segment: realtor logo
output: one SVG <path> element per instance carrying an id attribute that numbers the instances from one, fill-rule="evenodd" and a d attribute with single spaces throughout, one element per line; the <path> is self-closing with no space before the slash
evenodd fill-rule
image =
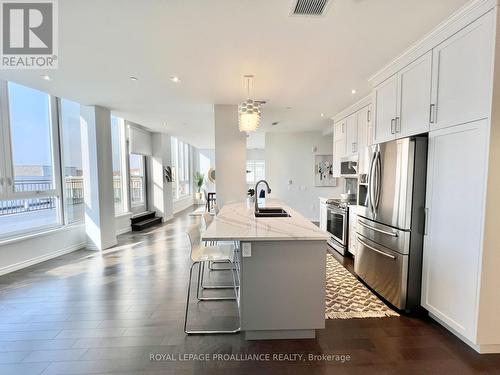
<path id="1" fill-rule="evenodd" d="M 57 0 L 0 0 L 0 18 L 2 22 L 1 31 L 1 68 L 6 69 L 57 69 L 57 34 L 58 30 L 57 5 Z"/>

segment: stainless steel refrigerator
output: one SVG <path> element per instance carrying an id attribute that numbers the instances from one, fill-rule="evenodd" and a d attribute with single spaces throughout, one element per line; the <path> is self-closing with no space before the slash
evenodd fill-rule
<path id="1" fill-rule="evenodd" d="M 386 300 L 399 309 L 410 310 L 420 306 L 420 297 L 423 241 L 425 221 L 425 197 L 428 136 L 417 136 L 372 146 L 364 151 L 360 156 L 360 172 L 358 192 L 357 253 L 355 259 L 355 272 L 370 287 Z"/>

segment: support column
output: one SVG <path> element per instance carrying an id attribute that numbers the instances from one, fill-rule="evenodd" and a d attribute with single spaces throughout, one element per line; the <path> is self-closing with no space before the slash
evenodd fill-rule
<path id="1" fill-rule="evenodd" d="M 110 110 L 99 106 L 81 106 L 82 165 L 83 163 L 84 189 L 85 215 L 85 226 L 87 238 L 87 247 L 92 249 L 103 250 L 117 244 L 115 229 L 114 195 L 113 188 L 112 146 L 111 129 L 111 115 Z"/>
<path id="2" fill-rule="evenodd" d="M 238 130 L 238 112 L 237 105 L 215 105 L 214 109 L 215 115 L 215 154 L 217 203 L 221 207 L 226 203 L 246 200 L 247 185 L 246 187 L 246 134 Z"/>
<path id="3" fill-rule="evenodd" d="M 161 133 L 153 133 L 152 138 L 152 153 L 150 169 L 149 203 L 149 209 L 157 212 L 158 216 L 162 216 L 164 222 L 167 221 L 173 217 L 173 201 L 172 182 L 167 182 L 165 176 L 165 167 L 172 166 L 171 159 L 171 139 L 170 135 Z"/>

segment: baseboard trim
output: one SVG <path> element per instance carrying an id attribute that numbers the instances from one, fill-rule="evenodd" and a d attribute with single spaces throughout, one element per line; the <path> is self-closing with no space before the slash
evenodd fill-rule
<path id="1" fill-rule="evenodd" d="M 44 255 L 21 262 L 10 265 L 6 267 L 0 268 L 0 276 L 17 271 L 48 260 L 61 256 L 86 247 L 86 242 L 82 242 L 77 244 L 76 244 Z"/>
<path id="2" fill-rule="evenodd" d="M 87 249 L 96 251 L 100 251 L 105 250 L 112 247 L 117 245 L 118 243 L 118 242 L 115 237 L 115 239 L 107 243 L 103 243 L 102 245 L 102 249 L 95 245 L 93 242 L 89 241 L 87 242 L 86 247 Z"/>
<path id="3" fill-rule="evenodd" d="M 166 223 L 170 221 L 170 220 L 174 219 L 174 215 L 167 217 L 163 217 L 163 221 L 161 222 Z"/>
<path id="4" fill-rule="evenodd" d="M 500 344 L 477 344 L 468 339 L 444 322 L 438 317 L 434 313 L 429 312 L 429 317 L 430 317 L 449 331 L 459 339 L 469 346 L 473 349 L 480 354 L 489 354 L 500 353 Z"/>
<path id="5" fill-rule="evenodd" d="M 123 234 L 127 233 L 132 231 L 132 227 L 131 226 L 127 226 L 129 227 L 126 227 L 116 230 L 116 234 L 117 236 Z"/>

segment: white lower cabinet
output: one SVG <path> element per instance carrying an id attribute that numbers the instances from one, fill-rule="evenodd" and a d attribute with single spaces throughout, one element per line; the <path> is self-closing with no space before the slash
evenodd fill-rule
<path id="1" fill-rule="evenodd" d="M 322 198 L 320 198 L 320 229 L 327 231 L 327 208 L 326 201 Z"/>
<path id="2" fill-rule="evenodd" d="M 473 343 L 476 338 L 478 315 L 478 298 L 480 283 L 480 267 L 482 256 L 483 219 L 485 214 L 485 203 L 488 149 L 488 119 L 431 132 L 429 138 L 429 151 L 426 206 L 428 210 L 424 243 L 421 304 L 436 318 Z"/>

